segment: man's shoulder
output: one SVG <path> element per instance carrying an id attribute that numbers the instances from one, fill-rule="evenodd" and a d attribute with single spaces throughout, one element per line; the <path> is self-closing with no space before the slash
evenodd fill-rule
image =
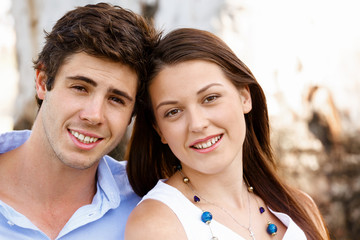
<path id="1" fill-rule="evenodd" d="M 23 137 L 27 137 L 31 134 L 31 130 L 23 129 L 25 130 L 16 130 L 5 132 L 0 133 L 0 138 L 6 138 Z"/>
<path id="2" fill-rule="evenodd" d="M 18 131 L 14 131 L 2 133 L 0 135 L 0 153 L 4 153 L 14 149 L 18 147 L 24 143 L 29 137 L 31 133 L 31 131 L 29 130 L 16 130 Z"/>

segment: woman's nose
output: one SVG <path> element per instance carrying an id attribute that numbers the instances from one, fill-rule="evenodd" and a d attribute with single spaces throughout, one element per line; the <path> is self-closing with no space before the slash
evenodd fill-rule
<path id="1" fill-rule="evenodd" d="M 204 112 L 201 110 L 197 108 L 193 108 L 195 109 L 188 110 L 188 120 L 189 130 L 193 132 L 198 132 L 202 131 L 206 128 L 208 127 L 209 121 Z"/>

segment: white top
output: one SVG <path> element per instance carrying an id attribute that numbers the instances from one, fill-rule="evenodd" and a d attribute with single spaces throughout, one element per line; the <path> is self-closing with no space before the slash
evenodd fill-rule
<path id="1" fill-rule="evenodd" d="M 208 226 L 201 221 L 202 210 L 196 206 L 190 201 L 179 191 L 175 188 L 165 183 L 164 180 L 160 180 L 155 187 L 144 196 L 142 200 L 151 199 L 157 200 L 168 206 L 176 215 L 183 226 L 184 229 L 189 240 L 207 240 L 211 239 L 212 235 Z M 305 240 L 307 239 L 304 233 L 289 216 L 283 213 L 275 212 L 269 209 L 287 228 L 286 232 L 282 240 Z M 222 224 L 213 219 L 211 222 L 211 229 L 214 235 L 220 240 L 228 239 L 231 240 L 245 240 L 244 238 Z"/>

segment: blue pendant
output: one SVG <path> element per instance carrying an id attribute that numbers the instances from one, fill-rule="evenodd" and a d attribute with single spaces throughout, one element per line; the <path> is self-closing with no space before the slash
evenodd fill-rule
<path id="1" fill-rule="evenodd" d="M 268 222 L 267 233 L 272 236 L 275 236 L 277 233 L 277 227 L 276 225 L 271 223 L 272 222 Z"/>
<path id="2" fill-rule="evenodd" d="M 211 213 L 207 211 L 203 212 L 203 213 L 201 217 L 202 222 L 207 223 L 205 224 L 210 224 L 210 223 L 212 219 L 213 218 Z"/>
<path id="3" fill-rule="evenodd" d="M 200 202 L 200 198 L 198 196 L 194 195 L 194 202 Z"/>

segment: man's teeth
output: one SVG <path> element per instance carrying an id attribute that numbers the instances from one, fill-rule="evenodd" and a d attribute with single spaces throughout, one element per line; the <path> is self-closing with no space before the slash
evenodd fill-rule
<path id="1" fill-rule="evenodd" d="M 215 137 L 211 139 L 210 139 L 206 142 L 204 143 L 200 143 L 193 146 L 194 148 L 199 149 L 203 149 L 208 148 L 215 144 L 216 142 L 220 140 L 221 136 L 216 136 L 218 137 Z"/>
<path id="2" fill-rule="evenodd" d="M 95 137 L 85 136 L 83 134 L 76 132 L 72 130 L 71 129 L 71 134 L 76 137 L 79 141 L 87 144 L 96 142 L 99 139 Z"/>

